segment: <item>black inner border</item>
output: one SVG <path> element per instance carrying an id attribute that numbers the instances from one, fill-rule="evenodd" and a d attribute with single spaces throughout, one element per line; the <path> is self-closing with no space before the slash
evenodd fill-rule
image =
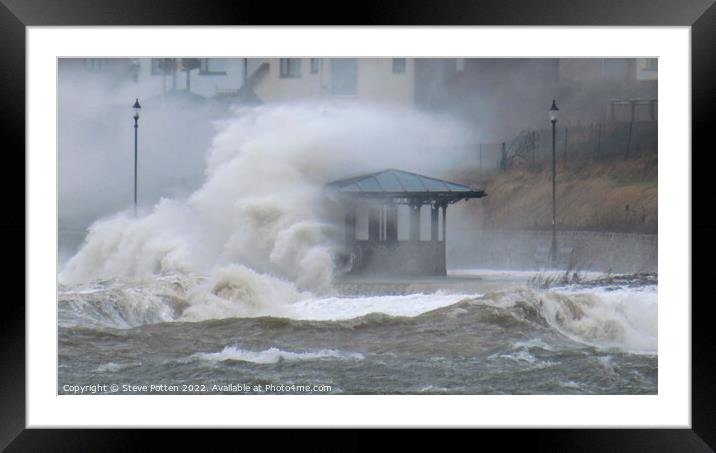
<path id="1" fill-rule="evenodd" d="M 427 0 L 342 3 L 326 2 L 276 4 L 254 1 L 216 1 L 204 3 L 185 0 L 93 0 L 0 0 L 0 123 L 3 127 L 2 148 L 5 171 L 0 180 L 6 212 L 0 219 L 0 228 L 8 269 L 4 274 L 7 287 L 16 288 L 25 275 L 26 247 L 25 197 L 19 196 L 20 187 L 25 187 L 25 140 L 25 26 L 46 25 L 295 25 L 297 21 L 305 25 L 555 25 L 559 26 L 626 25 L 692 26 L 692 148 L 701 150 L 690 157 L 700 165 L 692 165 L 692 242 L 700 240 L 692 253 L 693 291 L 703 293 L 692 302 L 692 429 L 588 430 L 462 430 L 456 438 L 453 432 L 439 440 L 442 449 L 454 445 L 485 447 L 495 442 L 503 448 L 521 445 L 536 451 L 713 451 L 716 446 L 716 342 L 714 337 L 712 297 L 706 293 L 710 260 L 716 253 L 716 222 L 709 214 L 710 185 L 706 181 L 715 162 L 709 120 L 714 117 L 716 94 L 716 7 L 713 0 L 544 0 L 540 1 L 522 0 Z M 149 449 L 149 440 L 172 440 L 186 446 L 192 430 L 174 430 L 169 434 L 151 430 L 53 430 L 25 429 L 25 289 L 21 289 L 23 302 L 12 292 L 5 297 L 0 322 L 0 371 L 0 449 L 11 451 L 140 451 Z M 322 433 L 311 440 L 312 430 L 302 430 L 277 438 L 260 432 L 252 439 L 279 447 L 313 446 L 317 450 L 366 450 L 378 446 L 364 431 L 334 430 L 336 441 Z M 428 444 L 428 430 L 414 430 L 395 436 L 402 447 L 409 443 Z M 229 440 L 229 445 L 246 446 L 246 433 L 211 432 L 212 443 Z M 664 301 L 682 304 L 689 301 Z"/>

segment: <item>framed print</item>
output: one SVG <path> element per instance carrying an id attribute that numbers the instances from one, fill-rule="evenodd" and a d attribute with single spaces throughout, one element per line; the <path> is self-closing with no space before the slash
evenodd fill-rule
<path id="1" fill-rule="evenodd" d="M 99 1 L 94 6 L 7 1 L 0 11 L 6 46 L 4 113 L 15 148 L 25 147 L 27 216 L 9 215 L 4 225 L 8 236 L 26 232 L 26 306 L 15 303 L 5 319 L 2 445 L 13 451 L 47 449 L 43 442 L 78 442 L 79 448 L 112 448 L 102 430 L 84 438 L 78 428 L 415 427 L 548 428 L 538 436 L 562 449 L 578 449 L 585 441 L 600 449 L 708 451 L 714 444 L 713 348 L 708 297 L 693 294 L 692 275 L 708 268 L 692 264 L 692 240 L 709 235 L 713 226 L 691 203 L 709 192 L 690 179 L 709 165 L 691 166 L 691 145 L 705 138 L 713 93 L 714 6 L 709 2 L 614 5 L 579 4 L 421 4 L 408 12 L 399 7 L 367 8 L 337 22 L 384 27 L 255 26 L 285 23 L 296 8 L 275 12 L 245 3 L 227 5 L 222 13 L 173 6 L 163 15 L 146 5 L 120 8 Z M 601 428 L 595 431 L 560 431 L 553 428 Z M 700 242 L 695 255 L 711 256 Z"/>

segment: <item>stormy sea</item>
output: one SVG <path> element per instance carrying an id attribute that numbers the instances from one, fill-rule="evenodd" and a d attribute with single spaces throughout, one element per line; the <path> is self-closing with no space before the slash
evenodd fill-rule
<path id="1" fill-rule="evenodd" d="M 215 318 L 227 306 L 191 306 L 191 293 L 203 280 L 168 276 L 140 281 L 103 281 L 83 286 L 61 287 L 59 299 L 59 393 L 224 394 L 657 394 L 657 287 L 654 275 L 593 276 L 585 281 L 541 288 L 544 278 L 527 272 L 474 271 L 453 274 L 441 282 L 344 282 L 338 295 L 316 298 L 306 293 L 290 304 L 276 306 L 273 314 L 257 316 L 249 314 Z M 264 290 L 249 271 L 234 276 L 234 283 L 215 282 L 212 291 L 246 299 L 252 292 Z"/>
<path id="2" fill-rule="evenodd" d="M 363 280 L 345 277 L 335 263 L 335 251 L 340 248 L 344 215 L 324 203 L 326 183 L 342 178 L 392 167 L 448 179 L 466 161 L 460 145 L 470 141 L 470 132 L 448 120 L 418 112 L 367 107 L 285 105 L 236 110 L 233 117 L 220 122 L 205 157 L 204 180 L 186 193 L 141 203 L 135 215 L 131 207 L 104 213 L 81 232 L 77 246 L 61 254 L 58 270 L 58 394 L 209 394 L 213 393 L 246 394 L 657 394 L 657 278 L 655 274 L 612 274 L 490 270 L 480 267 L 480 253 L 466 248 L 477 227 L 468 200 L 450 208 L 446 245 L 459 247 L 475 261 L 460 271 L 454 268 L 448 250 L 446 278 Z M 398 221 L 398 239 L 405 238 L 408 221 Z M 175 157 L 163 158 L 161 168 L 170 171 Z M 358 225 L 358 234 L 367 234 L 368 225 Z M 143 118 L 158 116 L 147 109 Z"/>

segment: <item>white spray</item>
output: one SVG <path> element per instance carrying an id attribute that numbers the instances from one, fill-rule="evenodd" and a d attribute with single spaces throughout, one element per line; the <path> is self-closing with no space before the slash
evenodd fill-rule
<path id="1" fill-rule="evenodd" d="M 206 178 L 202 187 L 184 200 L 163 198 L 152 210 L 135 218 L 127 211 L 93 223 L 81 250 L 68 261 L 60 276 L 61 284 L 74 285 L 100 279 L 144 279 L 149 276 L 178 274 L 210 277 L 204 299 L 191 292 L 192 303 L 217 298 L 251 305 L 267 303 L 267 288 L 278 288 L 270 293 L 286 302 L 298 300 L 301 291 L 327 291 L 333 278 L 333 263 L 328 233 L 333 227 L 324 221 L 321 212 L 324 185 L 332 180 L 391 167 L 445 177 L 460 160 L 460 145 L 467 143 L 469 134 L 460 126 L 449 120 L 406 109 L 390 109 L 368 105 L 294 104 L 235 110 L 233 118 L 217 124 L 218 131 L 207 154 Z"/>

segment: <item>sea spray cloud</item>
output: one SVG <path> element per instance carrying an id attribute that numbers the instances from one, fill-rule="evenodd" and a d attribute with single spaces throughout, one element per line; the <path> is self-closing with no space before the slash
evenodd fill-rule
<path id="1" fill-rule="evenodd" d="M 94 222 L 81 250 L 68 261 L 60 276 L 61 283 L 74 284 L 98 279 L 133 278 L 176 273 L 209 275 L 229 266 L 243 266 L 258 274 L 265 274 L 294 283 L 298 290 L 324 291 L 329 288 L 333 277 L 332 245 L 328 233 L 333 228 L 322 211 L 323 185 L 335 179 L 390 167 L 442 176 L 460 162 L 459 147 L 468 141 L 469 132 L 452 121 L 412 110 L 365 105 L 315 104 L 293 104 L 237 109 L 232 118 L 217 124 L 218 131 L 207 154 L 206 179 L 200 188 L 184 200 L 162 199 L 151 211 L 136 218 L 125 212 Z"/>

